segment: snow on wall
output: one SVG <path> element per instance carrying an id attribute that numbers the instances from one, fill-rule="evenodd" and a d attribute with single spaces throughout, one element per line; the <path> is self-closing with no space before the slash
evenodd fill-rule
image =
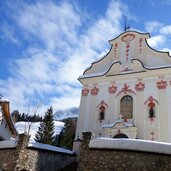
<path id="1" fill-rule="evenodd" d="M 119 138 L 121 139 L 103 138 L 102 137 L 100 138 L 92 139 L 89 144 L 90 149 L 91 148 L 106 149 L 112 149 L 129 150 L 138 151 L 149 152 L 160 153 L 167 154 L 171 154 L 171 143 L 166 143 L 154 141 L 143 140 L 137 139 L 125 139 Z"/>
<path id="2" fill-rule="evenodd" d="M 53 151 L 63 153 L 72 154 L 75 152 L 66 149 L 54 146 L 46 144 L 39 143 L 34 141 L 29 141 L 28 147 L 31 147 L 39 149 L 43 149 Z"/>
<path id="3" fill-rule="evenodd" d="M 9 148 L 15 148 L 17 146 L 18 142 L 18 137 L 14 138 L 12 138 L 8 140 L 0 141 L 0 149 Z"/>

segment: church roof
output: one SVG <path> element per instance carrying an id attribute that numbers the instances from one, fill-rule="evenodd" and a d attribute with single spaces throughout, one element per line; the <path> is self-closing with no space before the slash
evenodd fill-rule
<path id="1" fill-rule="evenodd" d="M 132 73 L 142 72 L 146 72 L 149 70 L 162 69 L 167 68 L 171 68 L 171 59 L 168 52 L 164 52 L 158 51 L 154 49 L 149 46 L 147 41 L 150 37 L 149 33 L 142 33 L 134 31 L 126 31 L 114 39 L 110 40 L 111 47 L 108 53 L 103 57 L 97 61 L 93 62 L 90 67 L 85 70 L 82 76 L 79 77 L 80 82 L 82 79 L 103 76 L 112 76 L 125 74 Z"/>

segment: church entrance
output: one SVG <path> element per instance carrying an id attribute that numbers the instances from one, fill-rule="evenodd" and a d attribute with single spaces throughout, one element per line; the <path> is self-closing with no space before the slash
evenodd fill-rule
<path id="1" fill-rule="evenodd" d="M 118 134 L 113 137 L 114 138 L 128 138 L 128 136 L 124 134 Z"/>

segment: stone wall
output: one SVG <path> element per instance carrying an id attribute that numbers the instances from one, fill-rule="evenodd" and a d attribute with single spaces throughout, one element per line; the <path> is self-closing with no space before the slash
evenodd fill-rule
<path id="1" fill-rule="evenodd" d="M 29 136 L 25 134 L 21 134 L 19 137 L 19 141 L 17 146 L 16 148 L 8 149 L 0 149 L 0 170 L 7 171 L 48 171 L 58 171 L 66 167 L 71 164 L 75 163 L 76 159 L 76 157 L 77 156 L 64 153 L 54 152 L 52 151 L 39 149 L 27 147 L 28 146 Z"/>
<path id="2" fill-rule="evenodd" d="M 80 158 L 78 167 L 78 171 L 155 171 L 170 171 L 171 169 L 171 155 L 164 154 L 154 153 L 135 151 L 124 150 L 108 149 L 93 149 L 89 148 L 89 144 L 91 137 L 91 132 L 84 132 L 83 135 L 83 140 L 81 148 Z"/>

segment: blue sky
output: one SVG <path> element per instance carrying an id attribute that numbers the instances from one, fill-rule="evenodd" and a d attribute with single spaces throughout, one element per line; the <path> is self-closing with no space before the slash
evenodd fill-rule
<path id="1" fill-rule="evenodd" d="M 152 35 L 148 41 L 149 45 L 158 50 L 167 51 L 171 52 L 171 21 L 170 16 L 171 0 L 121 0 L 54 0 L 48 1 L 30 0 L 26 1 L 22 0 L 5 0 L 0 2 L 0 93 L 4 98 L 9 100 L 11 105 L 11 111 L 18 109 L 21 113 L 34 110 L 35 106 L 40 106 L 39 113 L 44 112 L 49 106 L 53 106 L 54 110 L 70 108 L 79 106 L 81 90 L 81 85 L 77 79 L 92 62 L 102 57 L 110 48 L 108 41 L 114 38 L 119 34 L 123 32 L 124 24 L 124 16 L 127 15 L 127 20 L 132 30 L 143 32 L 148 32 Z"/>

